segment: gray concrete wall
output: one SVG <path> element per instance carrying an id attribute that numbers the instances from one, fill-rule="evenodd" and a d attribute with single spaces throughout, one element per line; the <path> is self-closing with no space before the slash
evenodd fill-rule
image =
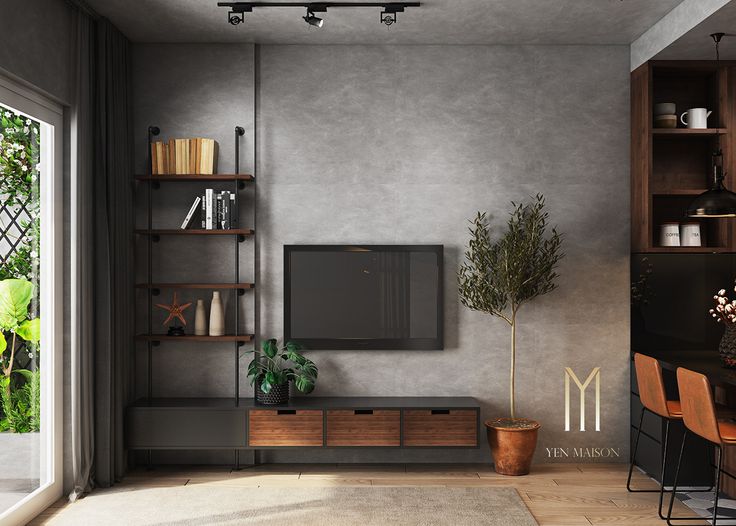
<path id="1" fill-rule="evenodd" d="M 45 92 L 63 103 L 70 102 L 72 8 L 63 0 L 3 0 L 0 4 L 0 19 L 2 23 L 0 34 L 0 71 L 22 80 Z"/>
<path id="2" fill-rule="evenodd" d="M 445 351 L 323 351 L 310 353 L 320 368 L 318 395 L 473 395 L 482 401 L 484 418 L 506 415 L 508 403 L 509 330 L 502 321 L 460 306 L 454 277 L 467 237 L 467 221 L 479 210 L 489 211 L 495 226 L 504 222 L 512 200 L 521 201 L 540 191 L 547 196 L 551 219 L 565 235 L 565 259 L 560 268 L 559 290 L 526 306 L 520 314 L 517 396 L 519 414 L 542 421 L 538 461 L 548 461 L 546 448 L 568 448 L 571 460 L 574 447 L 616 448 L 622 462 L 628 450 L 629 54 L 628 46 L 264 46 L 259 48 L 257 132 L 262 337 L 282 334 L 282 246 L 294 243 L 440 243 L 445 245 Z M 167 135 L 204 134 L 229 144 L 233 124 L 253 125 L 251 46 L 182 46 L 136 45 L 134 57 L 135 127 L 140 139 L 135 158 L 140 171 L 145 167 L 144 133 L 149 122 L 163 126 Z M 232 351 L 228 349 L 165 349 L 156 351 L 156 395 L 229 395 L 232 391 Z M 583 382 L 594 367 L 601 367 L 601 432 L 595 432 L 593 388 L 588 388 L 588 432 L 577 431 L 578 395 L 572 391 L 572 432 L 564 431 L 564 367 L 571 367 Z M 485 444 L 480 450 L 436 452 L 312 452 L 308 461 L 488 460 Z M 173 243 L 165 251 L 180 256 L 178 275 L 228 275 L 232 262 L 206 253 L 206 249 Z M 178 218 L 195 190 L 182 190 L 191 194 L 162 197 L 159 214 L 169 224 Z M 306 460 L 304 453 L 267 454 L 265 460 Z M 157 270 L 169 264 L 157 259 Z"/>

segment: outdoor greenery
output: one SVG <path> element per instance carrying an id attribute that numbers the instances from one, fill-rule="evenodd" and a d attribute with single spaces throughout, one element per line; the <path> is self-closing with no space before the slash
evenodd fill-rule
<path id="1" fill-rule="evenodd" d="M 561 250 L 562 236 L 553 227 L 550 236 L 546 235 L 548 214 L 544 209 L 546 199 L 539 193 L 531 204 L 518 204 L 512 202 L 513 210 L 507 223 L 506 231 L 494 242 L 491 238 L 491 232 L 485 213 L 478 212 L 469 229 L 470 239 L 465 255 L 465 260 L 458 271 L 459 294 L 462 304 L 470 309 L 487 313 L 502 319 L 511 327 L 510 408 L 511 420 L 516 419 L 515 408 L 515 373 L 517 316 L 521 306 L 537 297 L 548 293 L 556 288 L 555 280 L 558 276 L 555 270 L 559 262 L 564 255 Z"/>
<path id="2" fill-rule="evenodd" d="M 248 367 L 248 375 L 251 385 L 258 381 L 261 390 L 267 394 L 275 387 L 293 380 L 295 388 L 306 394 L 312 392 L 315 386 L 318 374 L 318 369 L 314 363 L 298 352 L 301 348 L 296 342 L 288 342 L 280 348 L 276 339 L 269 339 L 262 342 L 262 355 L 254 357 Z"/>
<path id="3" fill-rule="evenodd" d="M 0 372 L 0 431 L 27 432 L 39 430 L 40 403 L 40 373 L 38 366 L 40 326 L 38 316 L 37 288 L 39 272 L 40 217 L 39 178 L 40 123 L 4 108 L 0 107 L 0 243 Z"/>
<path id="4" fill-rule="evenodd" d="M 0 214 L 0 228 L 3 232 L 8 229 L 8 216 L 23 208 L 27 214 L 21 214 L 18 223 L 25 234 L 15 249 L 9 254 L 0 254 L 0 279 L 21 278 L 35 281 L 38 275 L 39 241 L 39 178 L 38 165 L 40 142 L 40 134 L 39 123 L 10 111 L 0 108 L 0 196 L 2 200 L 2 208 L 7 214 Z M 11 239 L 14 235 L 9 232 L 5 235 Z"/>
<path id="5" fill-rule="evenodd" d="M 22 341 L 33 348 L 40 338 L 40 318 L 29 318 L 29 309 L 34 293 L 34 285 L 27 280 L 7 279 L 0 282 L 0 369 L 3 373 L 0 377 L 0 400 L 4 415 L 0 420 L 0 431 L 25 432 L 38 430 L 40 413 L 39 400 L 39 372 L 14 367 L 16 354 Z"/>

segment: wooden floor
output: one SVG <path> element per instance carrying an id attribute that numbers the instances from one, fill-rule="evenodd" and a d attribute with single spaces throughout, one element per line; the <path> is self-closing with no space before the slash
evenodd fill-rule
<path id="1" fill-rule="evenodd" d="M 524 477 L 505 477 L 494 473 L 489 465 L 403 465 L 308 464 L 304 465 L 267 465 L 235 471 L 225 467 L 159 468 L 152 471 L 136 471 L 131 473 L 117 486 L 122 490 L 144 487 L 166 487 L 188 484 L 200 484 L 249 487 L 258 486 L 282 487 L 347 486 L 465 486 L 514 487 L 541 526 L 566 526 L 606 524 L 648 526 L 665 524 L 657 516 L 658 493 L 628 493 L 625 487 L 627 466 L 620 464 L 547 464 L 535 466 L 532 473 Z M 70 504 L 60 500 L 30 524 L 35 525 L 53 525 Z M 656 489 L 655 483 L 635 470 L 635 486 L 644 489 Z M 679 502 L 675 511 L 678 515 L 695 516 Z M 692 525 L 707 524 L 700 521 L 691 521 Z"/>

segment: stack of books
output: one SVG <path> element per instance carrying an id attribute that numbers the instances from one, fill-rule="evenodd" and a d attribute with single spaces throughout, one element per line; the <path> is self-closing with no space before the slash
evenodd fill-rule
<path id="1" fill-rule="evenodd" d="M 216 140 L 204 138 L 194 138 L 190 139 L 171 139 L 167 142 L 159 141 L 151 143 L 152 175 L 191 174 L 197 174 L 210 175 L 216 173 L 217 166 L 218 144 Z"/>
<path id="2" fill-rule="evenodd" d="M 234 192 L 226 191 L 215 192 L 212 188 L 207 188 L 201 196 L 196 197 L 180 228 L 187 229 L 195 223 L 194 220 L 199 210 L 201 229 L 210 230 L 226 230 L 238 228 L 238 207 L 237 196 Z"/>

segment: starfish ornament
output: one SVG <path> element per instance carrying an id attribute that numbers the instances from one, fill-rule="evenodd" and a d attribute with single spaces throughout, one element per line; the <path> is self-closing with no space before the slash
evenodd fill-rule
<path id="1" fill-rule="evenodd" d="M 163 323 L 163 326 L 167 324 L 175 318 L 177 318 L 181 321 L 183 325 L 186 325 L 186 321 L 182 314 L 184 310 L 185 310 L 193 304 L 191 302 L 180 305 L 177 299 L 177 294 L 175 291 L 173 295 L 173 300 L 171 305 L 160 304 L 156 304 L 156 306 L 168 311 L 169 315 Z"/>

